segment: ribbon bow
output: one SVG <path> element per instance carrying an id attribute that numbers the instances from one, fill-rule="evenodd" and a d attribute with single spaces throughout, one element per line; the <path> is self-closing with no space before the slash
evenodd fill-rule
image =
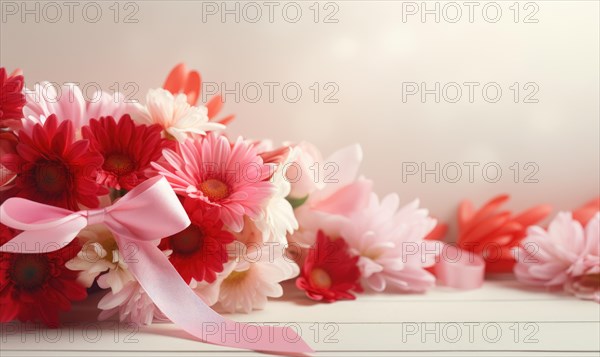
<path id="1" fill-rule="evenodd" d="M 249 326 L 222 317 L 202 301 L 187 284 L 156 245 L 156 241 L 185 229 L 190 224 L 190 220 L 174 192 L 164 177 L 158 176 L 147 180 L 132 190 L 111 206 L 102 209 L 84 210 L 76 212 L 20 198 L 10 198 L 0 206 L 0 223 L 24 231 L 0 247 L 0 251 L 11 253 L 45 253 L 57 250 L 65 246 L 75 238 L 82 229 L 89 225 L 103 223 L 113 234 L 120 248 L 133 243 L 137 246 L 136 259 L 128 263 L 128 268 L 155 304 L 172 322 L 200 340 L 214 344 L 260 351 L 287 353 L 305 353 L 313 351 L 293 329 L 267 326 L 251 326 L 258 336 L 247 342 L 241 334 Z"/>

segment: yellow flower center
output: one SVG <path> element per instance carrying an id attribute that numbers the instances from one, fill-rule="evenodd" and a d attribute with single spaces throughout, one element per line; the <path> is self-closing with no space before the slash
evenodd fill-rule
<path id="1" fill-rule="evenodd" d="M 313 269 L 310 274 L 310 278 L 312 283 L 317 287 L 325 289 L 328 289 L 331 285 L 332 281 L 331 278 L 327 272 L 322 269 L 319 268 Z"/>
<path id="2" fill-rule="evenodd" d="M 208 179 L 201 183 L 199 188 L 202 193 L 212 201 L 217 201 L 227 197 L 229 194 L 229 188 L 227 184 L 217 179 Z"/>
<path id="3" fill-rule="evenodd" d="M 110 238 L 102 241 L 98 243 L 103 247 L 107 254 L 106 255 L 103 259 L 109 261 L 109 262 L 113 262 L 114 258 L 113 254 L 114 252 L 119 250 L 117 242 L 112 237 Z"/>
<path id="4" fill-rule="evenodd" d="M 226 279 L 227 282 L 230 283 L 236 283 L 244 279 L 246 276 L 249 270 L 244 270 L 246 271 L 233 271 Z"/>

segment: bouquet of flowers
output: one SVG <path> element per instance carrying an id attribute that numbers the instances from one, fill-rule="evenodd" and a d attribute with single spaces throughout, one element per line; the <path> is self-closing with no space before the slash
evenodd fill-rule
<path id="1" fill-rule="evenodd" d="M 327 302 L 353 298 L 361 291 L 425 292 L 439 282 L 458 287 L 479 287 L 487 263 L 487 271 L 515 272 L 522 281 L 550 286 L 562 285 L 579 296 L 599 301 L 598 201 L 586 206 L 586 221 L 579 223 L 567 213 L 560 213 L 547 232 L 534 225 L 549 215 L 550 207 L 537 206 L 520 215 L 494 211 L 508 198 L 503 195 L 476 212 L 467 201 L 459 209 L 459 250 L 475 253 L 476 260 L 447 262 L 442 254 L 449 245 L 441 242 L 446 225 L 438 224 L 416 200 L 402 206 L 396 193 L 380 198 L 372 191 L 372 182 L 358 174 L 362 153 L 359 145 L 342 148 L 325 159 L 313 145 L 305 142 L 274 145 L 271 141 L 233 138 L 226 129 L 234 116 L 219 117 L 223 102 L 219 95 L 200 105 L 201 75 L 179 64 L 172 70 L 162 88 L 149 90 L 144 104 L 127 102 L 120 93 L 97 92 L 93 101 L 84 99 L 81 89 L 70 84 L 63 87 L 61 96 L 55 87 L 42 82 L 27 90 L 21 72 L 10 74 L 0 68 L 0 204 L 0 321 L 41 321 L 52 328 L 59 325 L 59 312 L 69 310 L 73 301 L 85 300 L 92 285 L 104 291 L 98 306 L 101 320 L 117 315 L 120 320 L 146 325 L 158 320 L 171 321 L 197 337 L 208 342 L 267 351 L 300 352 L 311 350 L 299 337 L 293 344 L 275 336 L 275 343 L 260 339 L 252 344 L 205 337 L 197 323 L 205 321 L 236 325 L 208 307 L 224 312 L 246 312 L 264 308 L 269 299 L 283 296 L 282 282 L 290 280 L 312 300 Z M 542 247 L 542 257 L 534 263 L 517 255 L 536 255 L 522 244 L 533 242 Z M 499 259 L 493 260 L 481 246 L 493 242 L 500 247 Z"/>

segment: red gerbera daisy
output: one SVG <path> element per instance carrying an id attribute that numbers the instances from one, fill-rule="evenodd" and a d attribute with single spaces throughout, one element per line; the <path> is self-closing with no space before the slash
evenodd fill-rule
<path id="1" fill-rule="evenodd" d="M 24 86 L 24 79 L 22 75 L 12 75 L 8 76 L 5 68 L 0 67 L 0 128 L 9 127 L 13 128 L 19 124 L 22 117 L 22 109 L 26 102 L 25 96 L 22 91 Z"/>
<path id="2" fill-rule="evenodd" d="M 99 203 L 97 195 L 105 194 L 109 192 L 95 182 L 96 173 L 103 163 L 102 156 L 93 150 L 89 150 L 89 142 L 85 140 L 75 141 L 72 123 L 68 120 L 62 121 L 59 127 L 56 115 L 50 115 L 43 125 L 37 123 L 33 128 L 31 136 L 21 129 L 19 133 L 19 142 L 16 148 L 18 154 L 7 154 L 2 156 L 2 164 L 17 174 L 15 181 L 15 195 L 43 203 L 74 210 L 78 210 L 78 203 L 91 208 L 97 207 Z"/>
<path id="3" fill-rule="evenodd" d="M 14 184 L 14 180 L 16 179 L 16 173 L 15 173 L 7 168 L 0 162 L 0 203 L 4 202 L 4 197 L 10 197 L 10 194 L 8 193 Z M 18 143 L 18 138 L 14 132 L 10 131 L 0 131 L 0 157 L 3 157 L 8 154 L 16 154 L 16 147 Z"/>
<path id="4" fill-rule="evenodd" d="M 129 190 L 149 178 L 147 171 L 151 162 L 160 159 L 166 140 L 161 138 L 162 128 L 158 125 L 136 125 L 128 114 L 122 116 L 118 122 L 112 117 L 103 117 L 98 120 L 91 119 L 89 125 L 82 128 L 83 138 L 90 141 L 90 146 L 104 157 L 104 163 L 97 177 L 98 182 L 112 188 Z"/>
<path id="5" fill-rule="evenodd" d="M 318 231 L 317 238 L 315 246 L 310 250 L 302 268 L 301 274 L 296 281 L 297 287 L 304 291 L 310 299 L 328 302 L 332 302 L 343 299 L 348 299 L 352 300 L 356 297 L 349 292 L 352 290 L 359 292 L 363 290 L 359 282 L 360 276 L 360 271 L 357 265 L 359 257 L 350 255 L 348 245 L 342 237 L 332 240 L 321 231 Z"/>
<path id="6" fill-rule="evenodd" d="M 78 272 L 72 271 L 65 267 L 65 262 L 73 258 L 79 252 L 81 247 L 78 242 L 74 241 L 72 243 L 60 250 L 45 254 L 24 254 L 0 253 L 0 322 L 4 323 L 17 319 L 21 321 L 41 321 L 48 326 L 56 328 L 59 324 L 59 311 L 70 311 L 72 301 L 80 301 L 87 297 L 86 288 L 77 282 Z M 0 224 L 0 240 L 5 242 L 13 237 L 16 232 L 5 226 Z"/>
<path id="7" fill-rule="evenodd" d="M 233 242 L 235 238 L 230 232 L 223 230 L 223 224 L 218 218 L 218 213 L 214 210 L 206 210 L 200 201 L 188 198 L 182 203 L 192 223 L 188 228 L 176 234 L 162 240 L 159 246 L 162 250 L 173 250 L 169 259 L 185 281 L 189 284 L 193 278 L 197 281 L 206 281 L 210 283 L 214 282 L 216 278 L 216 273 L 223 271 L 223 265 L 228 259 L 227 244 Z"/>

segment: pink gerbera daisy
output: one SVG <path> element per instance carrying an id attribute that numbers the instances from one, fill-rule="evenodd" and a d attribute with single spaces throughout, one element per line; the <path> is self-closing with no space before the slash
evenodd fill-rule
<path id="1" fill-rule="evenodd" d="M 17 153 L 3 155 L 2 164 L 8 169 L 16 173 L 15 186 L 15 195 L 43 203 L 78 211 L 80 204 L 93 209 L 99 205 L 98 195 L 107 194 L 107 190 L 96 183 L 96 172 L 102 166 L 103 160 L 102 156 L 93 150 L 89 150 L 89 142 L 85 140 L 76 140 L 72 123 L 67 120 L 62 122 L 58 126 L 58 120 L 55 115 L 51 115 L 43 125 L 39 124 L 34 125 L 31 135 L 23 130 L 19 131 L 19 142 L 16 147 Z"/>
<path id="2" fill-rule="evenodd" d="M 211 134 L 199 140 L 189 140 L 179 144 L 177 151 L 167 149 L 163 150 L 163 155 L 167 162 L 164 167 L 157 163 L 151 165 L 167 178 L 173 188 L 178 194 L 201 200 L 212 209 L 217 210 L 219 217 L 229 229 L 239 233 L 244 226 L 244 214 L 255 220 L 263 214 L 266 201 L 274 192 L 275 188 L 267 179 L 271 176 L 273 168 L 271 164 L 265 164 L 252 145 L 245 142 L 240 138 L 232 145 L 226 137 Z"/>
<path id="3" fill-rule="evenodd" d="M 160 159 L 161 151 L 165 146 L 166 139 L 161 138 L 162 127 L 155 125 L 137 125 L 128 115 L 124 115 L 118 122 L 112 117 L 103 117 L 98 120 L 91 119 L 89 125 L 82 128 L 83 138 L 89 140 L 92 148 L 104 156 L 104 163 L 98 175 L 98 182 L 112 188 L 130 190 L 149 177 L 147 171 L 150 167 L 151 162 Z"/>

